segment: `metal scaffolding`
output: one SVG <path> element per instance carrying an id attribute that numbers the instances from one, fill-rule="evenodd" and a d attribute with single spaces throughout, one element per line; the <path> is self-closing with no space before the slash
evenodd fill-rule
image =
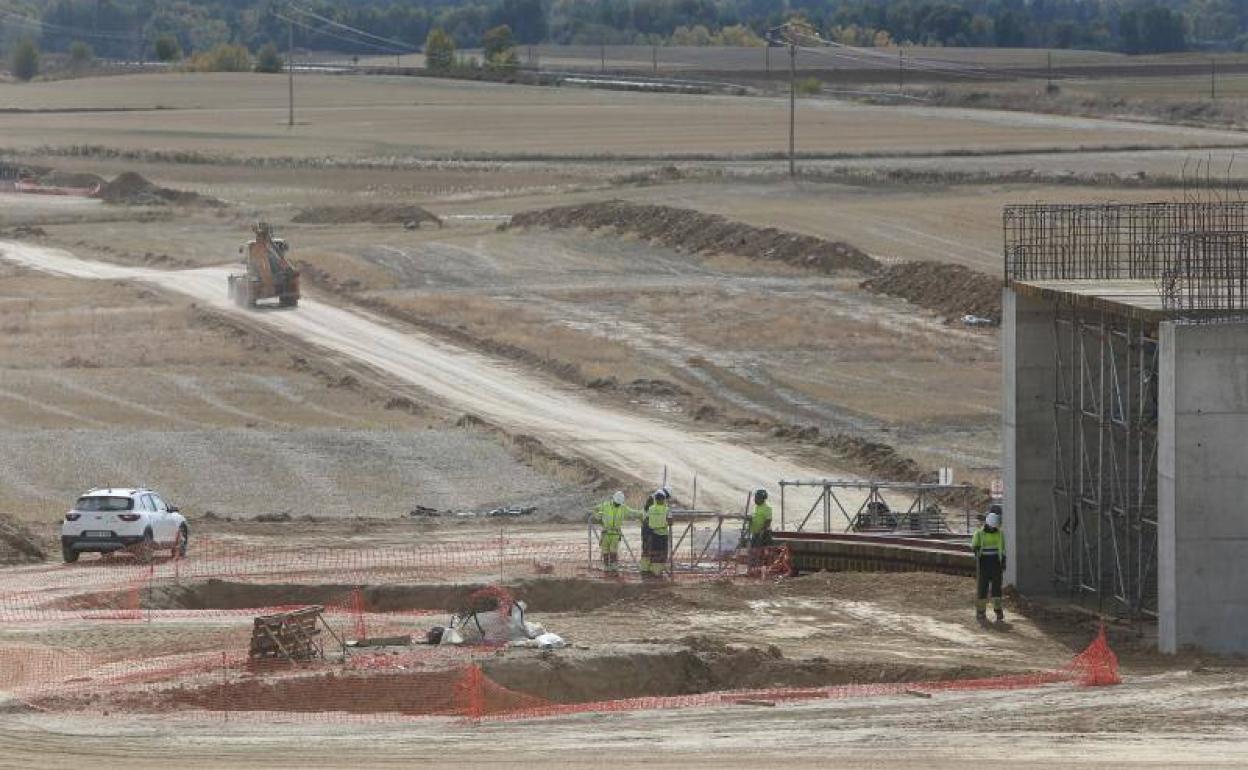
<path id="1" fill-rule="evenodd" d="M 820 480 L 780 480 L 780 530 L 796 532 L 860 532 L 899 533 L 929 535 L 970 532 L 976 523 L 974 506 L 981 491 L 969 484 L 959 485 L 824 479 Z M 789 530 L 787 514 L 789 488 L 816 487 L 820 492 L 793 529 Z"/>
<path id="2" fill-rule="evenodd" d="M 1138 618 L 1157 614 L 1157 423 L 1158 345 L 1155 325 L 1105 313 L 1058 307 L 1054 316 L 1056 392 L 1054 404 L 1056 477 L 1053 489 L 1052 546 L 1053 579 L 1058 590 L 1099 610 Z"/>
<path id="3" fill-rule="evenodd" d="M 744 562 L 741 552 L 744 529 L 749 517 L 744 514 L 729 514 L 716 511 L 679 509 L 670 511 L 667 559 L 663 571 L 670 579 L 682 574 L 707 575 L 732 573 Z M 617 572 L 621 574 L 640 573 L 641 543 L 630 538 L 630 530 L 621 531 L 619 547 L 620 560 Z M 587 519 L 587 568 L 591 573 L 604 571 L 598 562 L 602 527 L 591 514 Z"/>

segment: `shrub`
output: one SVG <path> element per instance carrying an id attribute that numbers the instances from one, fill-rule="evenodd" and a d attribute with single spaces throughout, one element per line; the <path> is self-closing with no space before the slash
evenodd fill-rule
<path id="1" fill-rule="evenodd" d="M 817 78 L 812 76 L 796 80 L 796 91 L 799 96 L 811 96 L 819 94 L 822 90 L 822 82 Z"/>
<path id="2" fill-rule="evenodd" d="M 84 68 L 91 62 L 94 57 L 93 51 L 89 45 L 81 41 L 74 41 L 69 48 L 69 54 L 71 65 L 76 71 Z"/>
<path id="3" fill-rule="evenodd" d="M 11 68 L 14 76 L 19 80 L 28 81 L 32 79 L 38 74 L 40 57 L 38 49 L 33 41 L 28 37 L 19 42 L 12 54 Z"/>
<path id="4" fill-rule="evenodd" d="M 157 59 L 163 62 L 170 62 L 179 60 L 182 56 L 182 51 L 176 39 L 171 35 L 162 35 L 156 39 L 154 46 Z"/>
<path id="5" fill-rule="evenodd" d="M 193 55 L 188 69 L 198 72 L 246 72 L 251 70 L 251 58 L 246 48 L 240 45 L 222 44 L 209 51 Z"/>
<path id="6" fill-rule="evenodd" d="M 282 71 L 284 64 L 283 60 L 274 44 L 270 42 L 261 47 L 258 53 L 255 68 L 255 72 L 266 73 L 278 73 Z"/>
<path id="7" fill-rule="evenodd" d="M 455 65 L 455 44 L 448 34 L 439 28 L 432 28 L 428 34 L 425 46 L 426 68 L 432 71 L 447 71 Z"/>

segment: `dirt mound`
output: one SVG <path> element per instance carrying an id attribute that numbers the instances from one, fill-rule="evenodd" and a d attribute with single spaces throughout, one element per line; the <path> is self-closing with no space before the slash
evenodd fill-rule
<path id="1" fill-rule="evenodd" d="M 968 666 L 943 667 L 904 663 L 896 664 L 833 662 L 823 658 L 786 660 L 777 648 L 733 647 L 705 637 L 689 637 L 680 642 L 689 648 L 675 651 L 639 650 L 620 654 L 531 658 L 506 658 L 483 662 L 482 669 L 491 680 L 510 690 L 564 704 L 592 702 L 624 698 L 687 695 L 729 690 L 792 686 L 805 687 L 962 679 L 988 674 L 985 669 Z"/>
<path id="2" fill-rule="evenodd" d="M 5 514 L 0 513 L 0 563 L 8 564 L 44 561 L 45 555 L 36 538 L 24 525 Z"/>
<path id="3" fill-rule="evenodd" d="M 217 199 L 195 193 L 157 186 L 138 173 L 126 172 L 100 187 L 99 197 L 107 203 L 126 205 L 196 205 L 214 207 L 221 207 L 225 204 Z"/>
<path id="4" fill-rule="evenodd" d="M 637 236 L 676 250 L 704 254 L 731 254 L 758 259 L 780 261 L 829 273 L 847 271 L 875 273 L 879 264 L 864 252 L 850 244 L 781 231 L 773 228 L 760 228 L 697 211 L 665 206 L 637 204 L 616 200 L 587 204 L 565 206 L 519 213 L 499 229 L 540 227 L 554 229 L 586 228 L 591 231 L 607 228 Z"/>
<path id="5" fill-rule="evenodd" d="M 417 229 L 428 223 L 440 227 L 444 224 L 440 218 L 419 206 L 407 204 L 370 204 L 366 205 L 312 207 L 302 210 L 291 220 L 296 223 L 319 224 L 341 224 L 360 223 L 383 224 L 402 224 L 409 229 Z"/>
<path id="6" fill-rule="evenodd" d="M 904 298 L 914 304 L 940 313 L 951 319 L 969 315 L 990 319 L 998 324 L 1001 319 L 1001 282 L 999 278 L 958 265 L 928 261 L 914 261 L 888 266 L 861 284 L 861 288 L 877 293 Z"/>

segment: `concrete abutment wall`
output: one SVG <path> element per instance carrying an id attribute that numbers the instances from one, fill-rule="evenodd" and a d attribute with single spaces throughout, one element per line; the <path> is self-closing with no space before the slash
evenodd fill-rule
<path id="1" fill-rule="evenodd" d="M 1052 493 L 1057 471 L 1053 448 L 1055 439 L 1054 403 L 1056 386 L 1053 324 L 1055 310 L 1047 303 L 1021 295 L 1007 288 L 1004 292 L 1002 336 L 1003 386 L 1003 469 L 1005 493 L 1004 520 L 1007 556 L 1006 582 L 1012 584 L 1022 593 L 1034 596 L 1051 594 L 1054 590 L 1052 560 Z"/>
<path id="2" fill-rule="evenodd" d="M 1164 652 L 1175 652 L 1186 645 L 1218 653 L 1248 653 L 1248 322 L 1189 323 L 1164 320 L 1158 325 L 1157 472 L 1157 582 L 1158 646 Z M 1056 591 L 1054 556 L 1054 488 L 1057 476 L 1055 401 L 1057 385 L 1054 324 L 1057 311 L 1055 302 L 1004 289 L 1002 332 L 1005 523 L 1009 561 L 1006 579 L 1025 595 L 1053 595 Z"/>
<path id="3" fill-rule="evenodd" d="M 1163 652 L 1175 652 L 1185 644 L 1220 653 L 1248 652 L 1248 323 L 1187 324 L 1168 322 L 1160 324 L 1158 488 L 1159 549 L 1158 554 L 1159 646 Z"/>

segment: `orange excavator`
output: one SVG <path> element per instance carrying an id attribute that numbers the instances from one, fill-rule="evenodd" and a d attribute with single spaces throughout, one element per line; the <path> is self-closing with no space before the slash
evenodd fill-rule
<path id="1" fill-rule="evenodd" d="M 247 272 L 228 275 L 229 298 L 238 306 L 246 308 L 255 308 L 260 301 L 277 298 L 280 307 L 296 307 L 300 298 L 300 273 L 286 257 L 289 246 L 285 240 L 275 237 L 269 224 L 261 222 L 253 226 L 254 239 L 239 247 Z"/>

